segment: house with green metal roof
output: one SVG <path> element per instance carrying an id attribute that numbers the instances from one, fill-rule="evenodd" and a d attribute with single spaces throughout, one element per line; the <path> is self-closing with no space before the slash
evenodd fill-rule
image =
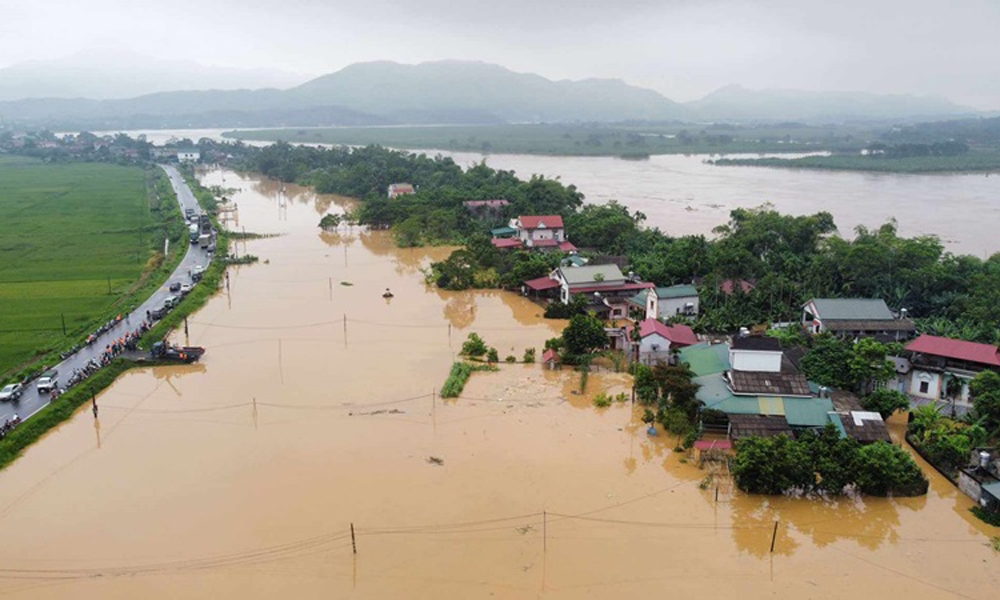
<path id="1" fill-rule="evenodd" d="M 880 337 L 897 341 L 908 339 L 916 332 L 915 324 L 907 318 L 905 309 L 901 310 L 898 316 L 891 311 L 882 299 L 845 298 L 813 298 L 803 306 L 802 321 L 803 327 L 813 334 L 829 331 L 839 336 L 856 338 L 865 336 Z"/>
<path id="2" fill-rule="evenodd" d="M 632 298 L 630 302 L 641 310 L 645 310 L 645 318 L 663 320 L 679 315 L 694 317 L 699 313 L 699 298 L 697 288 L 693 285 L 682 284 L 645 290 Z"/>

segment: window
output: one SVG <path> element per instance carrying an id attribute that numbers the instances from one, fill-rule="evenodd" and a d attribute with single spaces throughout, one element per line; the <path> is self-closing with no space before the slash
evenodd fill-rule
<path id="1" fill-rule="evenodd" d="M 921 394 L 927 394 L 929 390 L 929 382 L 925 381 L 921 381 L 919 386 L 919 390 Z"/>

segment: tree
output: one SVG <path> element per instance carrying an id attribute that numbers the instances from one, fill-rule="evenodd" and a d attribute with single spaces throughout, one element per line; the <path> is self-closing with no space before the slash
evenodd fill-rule
<path id="1" fill-rule="evenodd" d="M 847 343 L 829 333 L 824 333 L 814 337 L 813 346 L 802 359 L 802 366 L 808 378 L 823 386 L 841 388 L 850 387 L 851 381 L 847 373 L 847 364 L 850 359 L 851 351 Z"/>
<path id="2" fill-rule="evenodd" d="M 914 496 L 926 494 L 929 483 L 918 466 L 907 452 L 886 442 L 876 442 L 862 447 L 858 452 L 856 483 L 860 491 L 865 494 L 879 496 L 897 495 L 904 496 Z"/>
<path id="3" fill-rule="evenodd" d="M 605 331 L 603 321 L 595 316 L 588 314 L 586 315 L 574 315 L 562 335 L 565 345 L 565 350 L 569 355 L 580 356 L 588 354 L 607 345 L 607 335 Z"/>
<path id="4" fill-rule="evenodd" d="M 1000 427 L 1000 375 L 993 371 L 983 371 L 976 375 L 969 383 L 969 388 L 973 403 L 973 420 L 981 420 L 983 426 L 987 431 L 994 432 Z"/>
<path id="5" fill-rule="evenodd" d="M 895 374 L 895 364 L 886 359 L 890 352 L 900 350 L 871 338 L 861 338 L 852 345 L 847 367 L 852 387 L 860 393 L 864 393 L 891 379 Z"/>
<path id="6" fill-rule="evenodd" d="M 862 399 L 861 403 L 865 410 L 879 413 L 885 420 L 898 410 L 904 410 L 910 407 L 909 399 L 904 393 L 887 388 L 879 388 L 867 396 Z"/>
<path id="7" fill-rule="evenodd" d="M 461 348 L 461 354 L 470 357 L 480 357 L 487 353 L 488 349 L 485 343 L 477 333 L 471 332 Z"/>
<path id="8" fill-rule="evenodd" d="M 319 224 L 319 227 L 327 231 L 336 229 L 339 225 L 341 221 L 341 216 L 336 214 L 325 214 L 322 218 Z"/>

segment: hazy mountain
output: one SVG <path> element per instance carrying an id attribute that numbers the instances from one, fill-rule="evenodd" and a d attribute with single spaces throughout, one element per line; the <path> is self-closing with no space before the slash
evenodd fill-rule
<path id="1" fill-rule="evenodd" d="M 850 120 L 895 121 L 976 115 L 975 111 L 936 97 L 898 96 L 853 93 L 782 90 L 753 91 L 730 85 L 694 102 L 678 104 L 652 90 L 635 87 L 615 79 L 600 79 L 552 81 L 538 75 L 513 72 L 500 66 L 477 62 L 442 61 L 410 65 L 387 62 L 359 63 L 288 89 L 220 90 L 217 84 L 211 90 L 159 92 L 126 99 L 37 99 L 0 102 L 0 120 L 68 129 L 131 127 L 261 127 L 390 124 L 405 124 L 662 121 L 670 120 L 748 122 L 775 121 L 833 122 Z"/>
<path id="2" fill-rule="evenodd" d="M 750 90 L 737 85 L 729 85 L 713 92 L 699 100 L 683 104 L 690 118 L 703 120 L 762 121 L 821 121 L 832 122 L 866 120 L 904 120 L 978 114 L 975 109 L 958 105 L 938 96 L 884 95 L 861 92 L 819 92 L 777 89 L 763 90 Z"/>
<path id="3" fill-rule="evenodd" d="M 159 92 L 187 90 L 222 89 L 288 88 L 306 81 L 309 76 L 265 69 L 239 69 L 207 66 L 191 61 L 161 60 L 136 56 L 109 56 L 99 52 L 91 52 L 64 59 L 49 61 L 29 61 L 0 69 L 0 100 L 14 100 L 30 98 L 79 98 L 102 99 L 129 98 Z"/>
<path id="4" fill-rule="evenodd" d="M 630 86 L 619 80 L 552 81 L 538 75 L 516 73 L 498 65 L 461 61 L 440 61 L 409 65 L 387 62 L 378 62 L 354 64 L 334 73 L 317 78 L 290 90 L 289 95 L 304 101 L 329 103 L 389 116 L 404 110 L 412 116 L 423 112 L 437 114 L 449 111 L 472 111 L 493 115 L 506 122 L 611 121 L 634 119 L 663 120 L 677 117 L 680 111 L 677 104 L 654 91 Z"/>

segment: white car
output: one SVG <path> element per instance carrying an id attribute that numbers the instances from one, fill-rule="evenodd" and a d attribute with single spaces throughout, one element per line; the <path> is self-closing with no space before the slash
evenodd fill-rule
<path id="1" fill-rule="evenodd" d="M 0 401 L 14 401 L 19 399 L 23 391 L 23 386 L 19 383 L 12 384 L 9 384 L 3 387 L 0 391 Z"/>
<path id="2" fill-rule="evenodd" d="M 186 295 L 193 290 L 193 285 L 188 283 L 184 283 L 179 287 L 179 291 L 182 296 Z"/>

